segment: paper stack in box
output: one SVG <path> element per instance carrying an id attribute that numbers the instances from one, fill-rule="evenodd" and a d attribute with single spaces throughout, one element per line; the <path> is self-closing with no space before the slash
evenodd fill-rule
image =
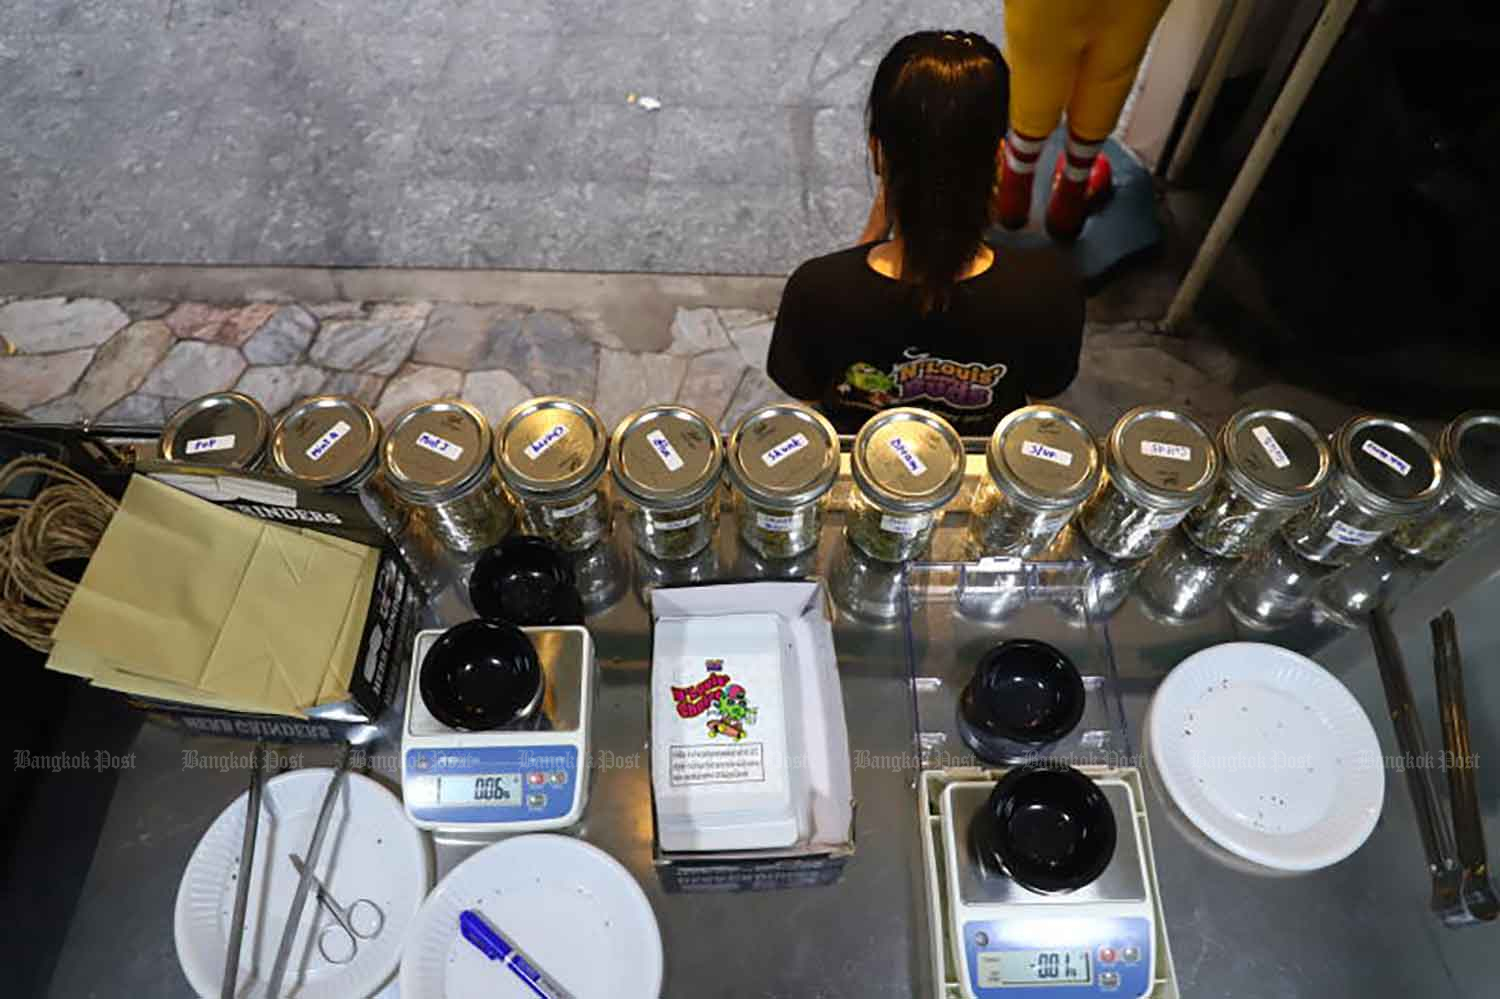
<path id="1" fill-rule="evenodd" d="M 827 854 L 852 852 L 853 797 L 847 735 L 825 590 L 814 582 L 761 582 L 658 589 L 652 595 L 651 759 L 657 842 L 663 854 L 698 858 Z"/>
<path id="2" fill-rule="evenodd" d="M 380 561 L 378 550 L 330 536 L 252 519 L 138 475 L 131 482 L 80 583 L 56 627 L 49 668 L 85 677 L 95 684 L 138 696 L 224 710 L 302 716 L 310 708 L 346 698 Z"/>

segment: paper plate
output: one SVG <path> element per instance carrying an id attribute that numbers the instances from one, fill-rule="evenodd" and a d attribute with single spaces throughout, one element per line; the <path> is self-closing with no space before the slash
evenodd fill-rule
<path id="1" fill-rule="evenodd" d="M 402 999 L 513 999 L 536 999 L 515 974 L 485 956 L 459 934 L 459 914 L 466 909 L 478 909 L 487 921 L 578 999 L 657 999 L 662 986 L 663 952 L 658 924 L 647 898 L 631 874 L 612 857 L 590 844 L 558 835 L 524 835 L 494 843 L 455 867 L 429 896 L 408 936 L 399 979 Z"/>
<path id="2" fill-rule="evenodd" d="M 1280 871 L 1309 871 L 1337 863 L 1359 848 L 1373 830 L 1383 805 L 1384 774 L 1378 741 L 1368 716 L 1342 683 L 1311 660 L 1280 647 L 1258 643 L 1230 643 L 1206 649 L 1188 658 L 1169 674 L 1153 697 L 1146 724 L 1148 751 L 1164 789 L 1185 817 L 1211 840 L 1237 856 Z"/>
<path id="3" fill-rule="evenodd" d="M 368 897 L 385 912 L 385 924 L 376 938 L 361 942 L 352 962 L 334 966 L 319 954 L 315 935 L 334 922 L 310 891 L 282 990 L 301 999 L 346 999 L 374 995 L 398 967 L 401 943 L 432 881 L 430 853 L 422 833 L 407 821 L 398 798 L 374 780 L 351 773 L 335 804 L 315 871 L 341 906 Z M 332 770 L 319 768 L 292 771 L 265 781 L 237 983 L 238 999 L 263 999 L 298 877 L 288 854 L 305 855 Z M 242 793 L 216 820 L 198 844 L 183 874 L 176 900 L 174 928 L 178 958 L 187 979 L 199 996 L 218 998 L 232 914 L 248 796 Z"/>

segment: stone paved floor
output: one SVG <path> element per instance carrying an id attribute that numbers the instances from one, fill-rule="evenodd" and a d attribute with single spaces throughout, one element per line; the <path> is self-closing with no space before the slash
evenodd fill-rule
<path id="1" fill-rule="evenodd" d="M 349 394 L 370 404 L 384 421 L 411 403 L 444 396 L 466 397 L 494 420 L 525 397 L 558 393 L 591 402 L 610 424 L 643 403 L 675 400 L 691 405 L 728 429 L 750 408 L 782 396 L 763 371 L 773 318 L 764 312 L 737 308 L 677 308 L 661 350 L 629 349 L 596 313 L 447 302 L 256 302 L 240 305 L 53 297 L 0 301 L 0 331 L 17 353 L 0 357 L 0 402 L 42 419 L 159 423 L 187 398 L 232 387 L 256 397 L 274 416 L 300 397 L 321 392 Z M 1123 410 L 1146 403 L 1181 405 L 1212 429 L 1243 404 L 1284 405 L 1330 431 L 1354 410 L 1346 404 L 1289 384 L 1204 331 L 1187 340 L 1162 336 L 1148 319 L 1088 323 L 1079 379 L 1059 400 L 1102 434 Z"/>
<path id="2" fill-rule="evenodd" d="M 4 5 L 0 25 L 0 260 L 431 266 L 785 275 L 799 260 L 846 245 L 858 233 L 869 203 L 861 111 L 876 60 L 897 37 L 918 27 L 969 28 L 999 39 L 1000 4 L 987 0 L 634 0 L 20 0 Z M 631 94 L 661 101 L 652 112 Z"/>

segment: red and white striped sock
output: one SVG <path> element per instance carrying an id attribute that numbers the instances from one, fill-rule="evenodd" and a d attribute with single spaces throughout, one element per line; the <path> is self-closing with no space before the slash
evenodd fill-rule
<path id="1" fill-rule="evenodd" d="M 1034 174 L 1046 137 L 1036 138 L 1024 136 L 1010 128 L 1007 133 L 1005 144 L 1006 166 L 1012 172 L 1018 175 Z"/>
<path id="2" fill-rule="evenodd" d="M 1066 179 L 1075 183 L 1085 183 L 1096 158 L 1102 150 L 1104 141 L 1085 142 L 1076 138 L 1070 131 L 1066 144 L 1066 164 L 1062 173 Z"/>

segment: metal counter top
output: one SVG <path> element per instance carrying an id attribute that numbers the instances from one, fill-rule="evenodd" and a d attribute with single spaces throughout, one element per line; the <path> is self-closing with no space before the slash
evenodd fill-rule
<path id="1" fill-rule="evenodd" d="M 593 736 L 597 772 L 590 802 L 576 833 L 618 858 L 642 884 L 660 921 L 666 958 L 665 996 L 823 999 L 931 996 L 915 807 L 912 703 L 901 623 L 875 624 L 840 610 L 834 628 L 851 749 L 856 758 L 857 848 L 840 883 L 828 887 L 724 895 L 666 895 L 652 866 L 647 703 L 650 651 L 644 583 L 662 569 L 626 555 L 630 582 L 610 608 L 590 617 L 602 678 Z M 1388 773 L 1385 812 L 1370 842 L 1345 863 L 1311 875 L 1278 878 L 1228 861 L 1176 817 L 1156 790 L 1147 793 L 1157 867 L 1181 994 L 1188 997 L 1492 995 L 1500 967 L 1493 927 L 1447 932 L 1426 912 L 1427 880 L 1411 806 L 1398 774 Z M 175 959 L 172 926 L 178 879 L 197 840 L 246 783 L 244 767 L 192 766 L 227 754 L 248 757 L 249 743 L 201 737 L 147 723 L 131 746 L 136 765 L 122 772 L 48 995 L 61 998 L 123 995 L 168 998 L 192 995 Z M 1133 593 L 1107 618 L 1132 741 L 1137 746 L 1150 693 L 1170 668 L 1197 649 L 1241 637 L 1312 650 L 1348 684 L 1366 708 L 1388 754 L 1396 752 L 1367 638 L 1332 624 L 1300 620 L 1273 634 L 1247 633 L 1219 604 L 1194 620 L 1169 622 Z M 1500 717 L 1500 680 L 1480 668 L 1500 650 L 1500 622 L 1486 619 L 1480 605 L 1500 596 L 1500 544 L 1492 543 L 1454 560 L 1407 601 L 1407 654 L 1414 683 L 1436 733 L 1423 606 L 1456 601 L 1468 663 L 1469 701 L 1481 757 L 1481 796 L 1495 844 L 1497 783 L 1485 720 Z M 726 515 L 712 555 L 695 571 L 698 578 L 743 578 L 753 574 Z M 386 739 L 370 748 L 370 773 L 399 787 L 398 746 Z M 813 570 L 827 579 L 842 551 L 840 516 L 832 513 Z M 439 878 L 481 844 L 444 841 L 434 843 Z M 963 516 L 942 527 L 933 552 L 943 559 L 957 556 Z M 332 748 L 280 747 L 303 766 L 327 765 Z M 617 552 L 629 552 L 624 517 L 616 517 Z M 464 617 L 462 603 L 439 603 L 439 618 Z M 382 727 L 399 732 L 399 706 Z"/>

